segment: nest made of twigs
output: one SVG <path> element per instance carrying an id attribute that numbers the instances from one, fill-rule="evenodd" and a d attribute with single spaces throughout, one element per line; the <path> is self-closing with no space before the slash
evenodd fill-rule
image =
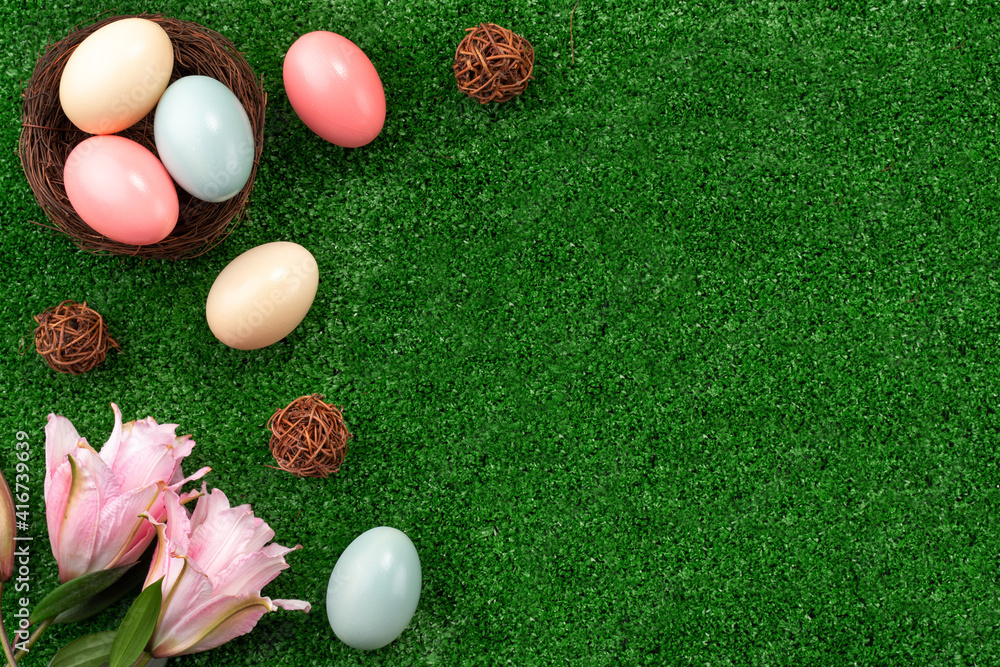
<path id="1" fill-rule="evenodd" d="M 71 300 L 65 300 L 58 305 L 47 309 L 34 317 L 37 326 L 34 337 L 36 350 L 55 371 L 76 375 L 84 373 L 103 363 L 110 348 L 120 346 L 110 335 L 109 330 L 102 316 L 85 303 L 81 304 Z"/>
<path id="2" fill-rule="evenodd" d="M 285 408 L 275 412 L 268 422 L 267 427 L 272 433 L 269 444 L 273 456 L 281 469 L 303 477 L 326 477 L 338 471 L 343 462 L 348 441 L 352 436 L 345 425 L 340 408 L 323 402 L 323 396 L 318 393 L 296 399 Z"/>
<path id="3" fill-rule="evenodd" d="M 483 104 L 490 102 L 503 102 L 523 93 L 532 77 L 534 57 L 533 47 L 527 40 L 509 30 L 492 23 L 482 23 L 466 30 L 467 34 L 457 47 L 453 66 L 459 90 Z"/>
<path id="4" fill-rule="evenodd" d="M 205 253 L 224 239 L 241 219 L 252 189 L 262 148 L 266 97 L 260 82 L 249 65 L 231 42 L 217 32 L 191 22 L 149 14 L 131 16 L 112 16 L 73 31 L 65 38 L 49 46 L 37 63 L 33 74 L 23 93 L 22 124 L 18 153 L 29 184 L 49 223 L 37 223 L 68 236 L 82 249 L 99 254 L 116 254 L 165 259 L 189 258 Z M 247 112 L 254 134 L 255 150 L 254 163 L 248 182 L 240 193 L 227 201 L 216 203 L 201 201 L 177 186 L 180 209 L 177 225 L 170 235 L 160 243 L 138 246 L 117 242 L 95 232 L 78 215 L 67 198 L 63 178 L 65 160 L 74 147 L 90 135 L 75 127 L 62 111 L 58 93 L 61 76 L 70 55 L 83 40 L 97 30 L 117 20 L 134 17 L 151 20 L 163 28 L 173 44 L 174 65 L 170 83 L 188 75 L 202 75 L 217 79 L 231 89 Z M 156 155 L 153 128 L 154 110 L 136 124 L 117 134 L 138 142 Z"/>

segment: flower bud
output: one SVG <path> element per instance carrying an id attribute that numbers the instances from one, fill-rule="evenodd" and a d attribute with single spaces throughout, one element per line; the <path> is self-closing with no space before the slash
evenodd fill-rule
<path id="1" fill-rule="evenodd" d="M 14 571 L 16 524 L 15 509 L 13 497 L 6 480 L 0 471 L 0 583 L 4 583 L 10 580 Z"/>

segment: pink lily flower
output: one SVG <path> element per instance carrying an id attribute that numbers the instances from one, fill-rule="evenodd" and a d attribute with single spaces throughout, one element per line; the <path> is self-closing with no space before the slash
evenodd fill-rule
<path id="1" fill-rule="evenodd" d="M 98 454 L 65 417 L 49 414 L 46 426 L 46 471 L 44 491 L 49 538 L 59 569 L 60 582 L 64 583 L 85 574 L 135 562 L 152 541 L 156 531 L 141 515 L 162 518 L 166 512 L 162 490 L 178 491 L 184 483 L 199 478 L 211 470 L 207 466 L 185 479 L 181 469 L 182 460 L 190 454 L 195 443 L 189 436 L 175 437 L 176 424 L 159 424 L 151 418 L 122 424 L 122 416 L 118 406 L 111 403 L 116 418 L 112 434 Z"/>
<path id="2" fill-rule="evenodd" d="M 217 488 L 208 493 L 203 482 L 202 493 L 190 517 L 179 496 L 169 489 L 164 492 L 167 509 L 165 523 L 148 516 L 157 533 L 158 543 L 144 587 L 162 578 L 163 601 L 158 621 L 148 647 L 153 657 L 162 658 L 205 651 L 251 631 L 264 614 L 277 609 L 311 611 L 311 604 L 300 600 L 273 600 L 261 596 L 261 589 L 289 566 L 283 556 L 302 547 L 287 548 L 270 542 L 275 533 L 262 519 L 255 517 L 249 505 L 231 507 L 227 496 Z"/>

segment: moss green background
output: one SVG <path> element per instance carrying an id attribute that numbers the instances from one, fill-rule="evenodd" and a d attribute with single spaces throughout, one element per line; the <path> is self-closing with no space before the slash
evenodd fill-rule
<path id="1" fill-rule="evenodd" d="M 303 0 L 94 4 L 3 1 L 0 123 L 1 443 L 8 477 L 17 430 L 32 435 L 32 599 L 54 587 L 56 572 L 45 535 L 42 490 L 45 415 L 63 413 L 96 445 L 108 437 L 114 400 L 127 416 L 176 423 L 198 443 L 185 468 L 213 467 L 209 481 L 271 523 L 278 543 L 303 545 L 265 595 L 311 600 L 313 614 L 275 612 L 250 634 L 212 652 L 173 661 L 174 665 L 984 665 L 1000 663 L 998 343 L 998 12 L 982 2 L 830 3 L 580 1 L 569 27 L 573 2 Z M 44 46 L 103 12 L 153 11 L 201 23 L 228 36 L 262 77 L 269 101 L 265 149 L 247 217 L 226 242 L 205 257 L 180 263 L 90 256 L 33 223 L 42 219 L 16 157 L 21 90 Z M 296 241 L 313 251 L 322 272 L 319 293 L 307 318 L 286 340 L 257 352 L 232 351 L 213 339 L 204 319 L 205 297 L 217 273 L 244 249 L 275 240 Z M 326 581 L 337 557 L 355 536 L 377 525 L 392 525 L 411 536 L 423 563 L 423 594 L 411 625 L 396 642 L 372 654 L 350 650 L 331 634 L 324 610 Z M 350 151 L 325 143 L 298 121 L 281 86 L 282 55 L 299 34 L 320 28 L 344 35 L 363 48 L 381 74 L 389 107 L 384 131 L 367 147 Z M 328 480 L 303 480 L 270 468 L 265 423 L 275 409 L 314 391 L 341 405 L 354 436 L 343 471 Z M 492 20 L 528 38 L 536 48 L 535 82 L 513 102 L 483 107 L 457 92 L 450 64 L 464 28 Z M 65 299 L 85 300 L 104 315 L 123 349 L 86 377 L 58 376 L 30 349 L 34 314 Z M 90 624 L 53 629 L 24 664 L 44 665 L 59 645 L 86 631 L 113 627 L 125 612 L 120 605 Z"/>

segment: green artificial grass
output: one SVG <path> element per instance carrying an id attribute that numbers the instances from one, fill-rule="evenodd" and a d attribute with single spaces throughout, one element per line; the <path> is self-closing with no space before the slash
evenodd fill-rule
<path id="1" fill-rule="evenodd" d="M 97 446 L 111 433 L 113 400 L 126 416 L 175 423 L 198 442 L 184 468 L 213 467 L 207 481 L 270 523 L 280 544 L 304 546 L 264 594 L 312 601 L 313 613 L 269 613 L 252 633 L 210 652 L 172 660 L 171 665 L 1000 665 L 998 319 L 997 12 L 986 3 L 791 3 L 579 2 L 396 1 L 26 3 L 2 0 L 0 152 L 1 438 L 3 471 L 12 480 L 17 431 L 31 435 L 31 601 L 58 583 L 43 519 L 44 425 L 48 412 L 65 415 Z M 46 44 L 104 13 L 158 12 L 214 28 L 241 48 L 268 93 L 266 142 L 248 214 L 228 240 L 205 257 L 179 262 L 91 256 L 46 229 L 17 157 L 21 90 Z M 282 239 L 311 249 L 320 265 L 320 289 L 309 315 L 290 336 L 265 350 L 238 352 L 215 341 L 204 320 L 205 298 L 218 272 L 243 250 Z M 410 627 L 392 644 L 371 654 L 349 649 L 329 629 L 324 608 L 327 579 L 339 554 L 359 534 L 380 524 L 396 527 L 412 538 L 423 564 L 422 597 Z M 382 77 L 389 113 L 375 142 L 352 151 L 327 144 L 298 121 L 281 86 L 282 57 L 297 35 L 320 28 L 344 35 L 364 49 Z M 327 479 L 300 479 L 271 467 L 266 420 L 293 399 L 316 391 L 341 406 L 354 437 L 341 472 Z M 458 93 L 450 66 L 464 29 L 482 21 L 499 23 L 530 39 L 536 50 L 535 81 L 509 104 L 482 106 Z M 78 378 L 54 373 L 32 349 L 33 315 L 67 298 L 86 302 L 103 314 L 122 347 L 99 369 Z M 60 646 L 85 633 L 114 628 L 127 610 L 123 602 L 91 622 L 52 628 L 22 664 L 44 666 Z M 9 630 L 18 602 L 8 586 L 2 603 Z"/>

